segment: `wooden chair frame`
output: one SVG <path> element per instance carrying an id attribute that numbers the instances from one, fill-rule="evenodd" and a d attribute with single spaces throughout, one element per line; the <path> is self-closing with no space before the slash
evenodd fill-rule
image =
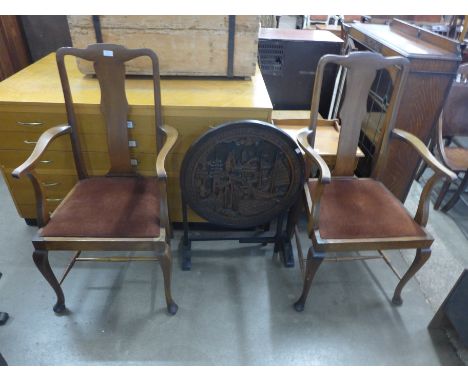
<path id="1" fill-rule="evenodd" d="M 441 161 L 449 168 L 451 168 L 446 152 L 446 145 L 445 138 L 447 138 L 450 143 L 456 135 L 461 136 L 468 136 L 468 121 L 465 122 L 464 129 L 460 126 L 448 126 L 452 131 L 447 132 L 447 126 L 444 126 L 444 111 L 442 111 L 436 132 L 437 136 L 433 140 L 437 149 L 437 153 Z M 468 167 L 465 170 L 453 169 L 456 174 L 464 173 L 463 177 L 453 196 L 449 200 L 441 209 L 444 212 L 448 212 L 457 202 L 468 185 Z M 458 74 L 460 75 L 462 84 L 454 82 L 454 86 L 462 86 L 468 88 L 468 64 L 462 64 L 458 70 Z M 434 204 L 434 209 L 439 209 L 444 198 L 447 193 L 452 181 L 446 180 L 443 185 L 436 201 Z M 421 175 L 425 168 L 426 167 L 422 167 Z M 468 155 L 468 148 L 466 148 L 466 155 Z"/>
<path id="2" fill-rule="evenodd" d="M 54 312 L 61 313 L 65 311 L 65 300 L 61 285 L 70 270 L 77 261 L 121 262 L 134 261 L 159 261 L 163 274 L 167 307 L 169 314 L 175 314 L 178 308 L 171 295 L 171 277 L 172 259 L 170 245 L 170 238 L 172 234 L 167 205 L 167 175 L 164 164 L 168 154 L 175 144 L 178 134 L 175 129 L 162 123 L 158 56 L 151 49 L 128 49 L 120 45 L 108 44 L 93 44 L 84 49 L 70 48 L 60 48 L 57 52 L 56 57 L 65 100 L 68 123 L 50 128 L 42 134 L 29 158 L 11 173 L 16 179 L 26 175 L 31 180 L 35 193 L 39 231 L 33 239 L 34 252 L 33 257 L 34 263 L 56 293 L 57 301 L 53 308 Z M 105 117 L 107 130 L 109 154 L 111 166 L 108 176 L 115 176 L 119 177 L 136 175 L 130 164 L 130 154 L 128 148 L 128 135 L 126 125 L 128 106 L 125 94 L 125 62 L 138 57 L 147 57 L 151 59 L 153 71 L 157 158 L 155 168 L 158 181 L 160 201 L 160 236 L 147 238 L 115 237 L 42 237 L 41 230 L 49 221 L 43 189 L 35 171 L 35 167 L 50 144 L 58 137 L 66 134 L 70 137 L 75 165 L 79 181 L 88 178 L 81 152 L 71 90 L 65 66 L 65 56 L 74 56 L 83 59 L 93 61 L 101 89 L 101 109 Z M 54 274 L 48 261 L 48 252 L 55 250 L 77 250 L 59 282 Z M 80 257 L 81 251 L 155 251 L 159 256 L 131 257 Z M 76 184 L 57 208 L 58 210 L 76 189 Z"/>
<path id="3" fill-rule="evenodd" d="M 317 270 L 323 261 L 367 260 L 381 258 L 398 274 L 382 251 L 388 249 L 416 248 L 417 252 L 415 259 L 396 287 L 392 301 L 396 305 L 402 304 L 401 293 L 403 287 L 430 257 L 433 238 L 424 228 L 428 222 L 430 192 L 435 183 L 442 178 L 454 179 L 455 174 L 440 164 L 421 140 L 407 132 L 393 128 L 398 107 L 401 100 L 401 93 L 409 71 L 409 61 L 402 57 L 394 57 L 386 58 L 379 54 L 368 52 L 357 52 L 344 56 L 326 55 L 319 61 L 312 100 L 310 126 L 300 131 L 297 138 L 299 146 L 304 150 L 310 169 L 314 164 L 318 170 L 318 180 L 312 195 L 307 184 L 304 188 L 304 200 L 308 221 L 308 233 L 313 243 L 307 254 L 306 267 L 304 271 L 304 259 L 296 226 L 295 231 L 301 268 L 304 273 L 304 282 L 301 296 L 294 305 L 296 311 L 303 311 L 310 287 Z M 395 84 L 393 93 L 394 101 L 389 103 L 394 106 L 390 113 L 389 126 L 384 135 L 377 160 L 371 178 L 379 180 L 386 158 L 389 139 L 398 139 L 412 146 L 435 172 L 422 191 L 414 221 L 420 226 L 425 233 L 425 237 L 391 237 L 371 238 L 329 239 L 322 238 L 319 231 L 320 203 L 325 188 L 332 180 L 332 171 L 314 148 L 315 128 L 317 121 L 322 74 L 325 66 L 330 63 L 346 66 L 348 85 L 354 93 L 352 98 L 346 97 L 341 109 L 342 125 L 339 141 L 336 166 L 333 171 L 333 179 L 353 178 L 354 169 L 352 165 L 358 141 L 361 124 L 366 112 L 365 101 L 373 79 L 377 70 L 396 66 L 400 68 Z M 326 252 L 345 251 L 359 251 L 362 250 L 379 250 L 379 256 L 352 256 L 337 258 L 326 258 Z"/>

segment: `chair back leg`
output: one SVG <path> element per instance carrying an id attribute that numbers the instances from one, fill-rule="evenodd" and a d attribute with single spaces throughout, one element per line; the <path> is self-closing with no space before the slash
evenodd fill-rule
<path id="1" fill-rule="evenodd" d="M 450 186 L 451 182 L 450 180 L 446 180 L 443 184 L 439 194 L 436 201 L 434 205 L 434 209 L 437 210 L 439 209 L 442 202 Z"/>
<path id="2" fill-rule="evenodd" d="M 447 212 L 455 205 L 466 188 L 468 184 L 468 169 L 465 173 L 460 185 L 453 196 L 452 197 L 442 209 L 443 212 Z"/>

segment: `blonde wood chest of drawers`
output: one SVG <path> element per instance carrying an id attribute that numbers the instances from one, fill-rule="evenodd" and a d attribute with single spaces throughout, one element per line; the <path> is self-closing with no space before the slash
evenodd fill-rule
<path id="1" fill-rule="evenodd" d="M 179 139 L 167 162 L 168 180 L 168 198 L 171 220 L 177 222 L 182 221 L 179 182 L 179 170 L 184 154 L 193 141 L 211 127 L 225 122 L 242 119 L 271 120 L 272 106 L 263 80 L 257 67 L 256 75 L 249 80 L 166 78 L 161 79 L 163 122 L 177 129 L 179 133 Z M 63 97 L 54 54 L 51 54 L 0 83 L 0 163 L 2 173 L 20 216 L 26 219 L 36 219 L 34 192 L 28 179 L 12 179 L 11 171 L 28 157 L 41 133 L 50 127 L 67 122 Z M 99 86 L 95 78 L 81 75 L 74 60 L 70 59 L 67 64 L 78 121 L 78 128 L 84 160 L 90 175 L 105 175 L 109 166 L 105 126 L 99 110 L 100 96 Z M 141 175 L 155 175 L 155 134 L 152 84 L 150 80 L 142 78 L 128 78 L 126 87 L 129 109 L 128 123 L 129 143 L 132 153 L 132 163 Z M 52 212 L 77 181 L 69 137 L 65 136 L 56 139 L 47 150 L 37 170 L 46 193 L 48 211 Z M 189 217 L 189 221 L 203 221 L 193 213 Z"/>

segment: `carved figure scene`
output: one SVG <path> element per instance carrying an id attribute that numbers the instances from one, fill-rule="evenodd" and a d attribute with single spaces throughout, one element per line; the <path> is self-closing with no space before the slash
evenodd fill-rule
<path id="1" fill-rule="evenodd" d="M 290 171 L 285 154 L 274 145 L 262 139 L 248 138 L 219 142 L 213 148 L 199 159 L 195 168 L 194 179 L 195 191 L 200 203 L 210 207 L 218 213 L 229 217 L 240 216 L 252 216 L 264 212 L 269 206 L 274 207 L 287 193 L 291 182 Z"/>

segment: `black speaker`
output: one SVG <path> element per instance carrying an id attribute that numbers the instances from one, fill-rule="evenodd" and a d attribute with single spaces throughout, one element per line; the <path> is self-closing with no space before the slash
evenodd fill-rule
<path id="1" fill-rule="evenodd" d="M 310 108 L 316 70 L 319 59 L 325 54 L 340 54 L 343 40 L 329 31 L 317 30 L 304 30 L 261 28 L 259 38 L 259 44 L 258 57 L 260 69 L 268 91 L 274 109 L 285 110 L 305 110 Z M 322 116 L 327 117 L 330 106 L 337 69 L 336 65 L 328 65 L 324 73 L 319 111 Z"/>

